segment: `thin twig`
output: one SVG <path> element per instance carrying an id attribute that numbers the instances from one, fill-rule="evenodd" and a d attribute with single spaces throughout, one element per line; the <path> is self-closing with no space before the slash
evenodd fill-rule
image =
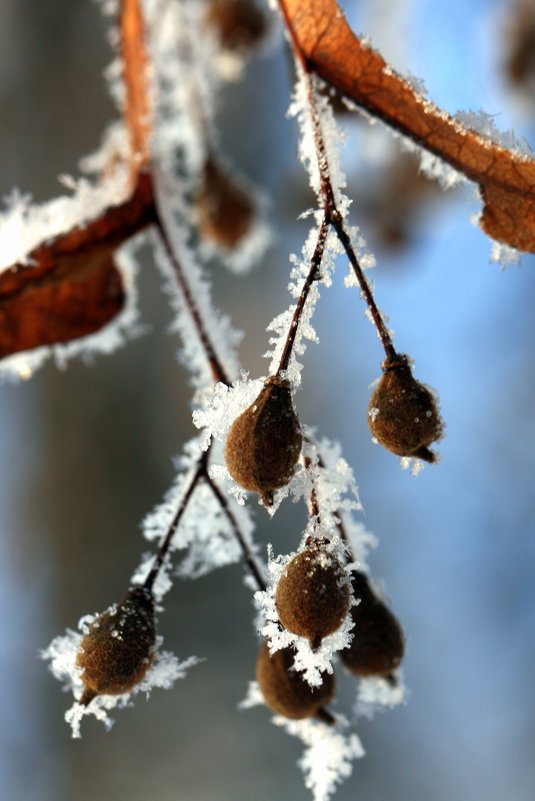
<path id="1" fill-rule="evenodd" d="M 206 474 L 206 465 L 209 452 L 209 448 L 201 454 L 196 465 L 191 472 L 189 482 L 181 498 L 176 512 L 166 534 L 161 542 L 157 551 L 150 571 L 142 586 L 144 590 L 151 592 L 159 572 L 164 562 L 179 524 L 196 487 L 199 481 Z"/>
<path id="2" fill-rule="evenodd" d="M 325 217 L 321 224 L 314 252 L 311 261 L 310 269 L 304 283 L 296 305 L 279 365 L 276 375 L 278 379 L 282 372 L 287 370 L 291 356 L 300 320 L 308 295 L 313 283 L 321 278 L 320 268 L 323 256 L 328 229 L 328 223 Z"/>
<path id="3" fill-rule="evenodd" d="M 235 536 L 242 550 L 243 559 L 245 563 L 256 582 L 260 590 L 266 591 L 267 584 L 244 538 L 237 521 L 229 505 L 226 497 L 209 475 L 207 470 L 205 469 L 204 477 L 218 501 L 232 528 Z"/>
<path id="4" fill-rule="evenodd" d="M 181 266 L 175 254 L 160 215 L 158 213 L 156 224 L 161 240 L 167 255 L 173 267 L 176 280 L 183 294 L 184 298 L 209 363 L 214 381 L 223 383 L 231 387 L 231 382 L 223 366 L 216 353 L 215 349 L 206 329 Z"/>
<path id="5" fill-rule="evenodd" d="M 302 53 L 297 40 L 284 2 L 279 2 L 279 8 L 298 67 L 301 68 L 306 86 L 307 101 L 312 121 L 317 164 L 320 176 L 320 190 L 324 205 L 324 223 L 332 225 L 346 253 L 359 285 L 363 297 L 367 306 L 388 360 L 397 356 L 392 339 L 374 299 L 373 294 L 358 259 L 345 226 L 343 218 L 336 204 L 334 188 L 330 176 L 328 159 L 320 116 L 318 112 L 315 91 L 313 83 L 313 72 L 309 63 Z"/>

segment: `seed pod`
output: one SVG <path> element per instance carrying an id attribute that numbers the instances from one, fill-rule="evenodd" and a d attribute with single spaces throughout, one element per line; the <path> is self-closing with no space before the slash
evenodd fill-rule
<path id="1" fill-rule="evenodd" d="M 373 676 L 388 676 L 399 666 L 404 654 L 404 638 L 402 628 L 393 614 L 373 592 L 364 573 L 355 570 L 352 574 L 352 583 L 355 599 L 361 601 L 350 610 L 354 623 L 353 638 L 349 647 L 340 651 L 340 657 L 350 672 L 360 677 Z"/>
<path id="2" fill-rule="evenodd" d="M 429 462 L 434 462 L 437 456 L 427 447 L 442 436 L 443 426 L 433 394 L 422 384 L 414 379 L 406 356 L 397 355 L 395 359 L 388 360 L 383 363 L 383 375 L 370 400 L 368 411 L 369 426 L 373 435 L 382 445 L 395 454 L 407 457 L 416 457 Z"/>
<path id="3" fill-rule="evenodd" d="M 280 622 L 289 632 L 308 638 L 312 649 L 317 649 L 324 637 L 330 635 L 340 627 L 349 610 L 350 596 L 348 577 L 339 560 L 316 543 L 296 555 L 289 563 L 277 585 L 275 599 Z"/>
<path id="4" fill-rule="evenodd" d="M 241 53 L 252 49 L 258 45 L 264 37 L 267 31 L 267 24 L 265 15 L 252 0 L 212 0 L 207 7 L 205 18 L 208 24 L 213 28 L 217 35 L 222 49 L 228 51 Z"/>
<path id="5" fill-rule="evenodd" d="M 193 199 L 194 214 L 200 234 L 220 247 L 231 249 L 236 247 L 251 228 L 254 215 L 254 204 L 247 192 L 226 172 L 221 168 L 213 158 L 209 156 L 204 166 Z"/>
<path id="6" fill-rule="evenodd" d="M 334 675 L 326 672 L 321 673 L 322 681 L 321 686 L 313 688 L 302 678 L 302 674 L 292 669 L 294 658 L 294 651 L 290 648 L 285 648 L 270 655 L 267 643 L 264 643 L 259 651 L 256 668 L 256 678 L 267 706 L 275 713 L 293 719 L 302 719 L 317 716 L 325 720 L 329 716 L 321 707 L 333 698 L 335 690 L 335 684 Z"/>
<path id="7" fill-rule="evenodd" d="M 85 688 L 79 703 L 86 706 L 95 696 L 103 694 L 116 695 L 128 692 L 143 679 L 152 661 L 155 638 L 154 606 L 152 596 L 141 588 L 134 588 L 129 591 L 126 597 L 115 609 L 104 613 L 95 619 L 82 639 L 76 660 L 77 666 L 82 669 L 82 678 Z"/>
<path id="8" fill-rule="evenodd" d="M 227 437 L 225 452 L 226 463 L 230 474 L 239 485 L 246 489 L 259 493 L 264 504 L 268 506 L 272 504 L 274 491 L 288 483 L 292 475 L 301 450 L 302 438 L 297 417 L 293 407 L 289 384 L 274 377 L 267 379 L 262 390 L 252 405 L 247 408 L 234 422 Z"/>

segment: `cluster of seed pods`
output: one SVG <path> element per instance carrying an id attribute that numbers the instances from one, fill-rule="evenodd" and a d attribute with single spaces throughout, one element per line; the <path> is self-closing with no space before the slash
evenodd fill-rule
<path id="1" fill-rule="evenodd" d="M 403 658 L 405 637 L 397 619 L 373 590 L 366 575 L 358 570 L 349 571 L 333 551 L 327 538 L 310 536 L 305 547 L 290 560 L 275 588 L 275 603 L 280 625 L 290 632 L 308 640 L 312 651 L 320 648 L 323 639 L 340 628 L 349 614 L 353 624 L 353 637 L 350 645 L 338 654 L 347 671 L 358 677 L 376 676 L 391 677 Z M 265 505 L 271 505 L 275 491 L 289 484 L 300 455 L 302 438 L 288 383 L 271 376 L 255 400 L 232 424 L 226 441 L 226 464 L 231 475 L 242 488 L 258 493 Z M 441 424 L 432 393 L 413 378 L 406 357 L 400 357 L 397 365 L 389 365 L 370 402 L 370 408 L 379 410 L 369 418 L 372 431 L 379 441 L 397 454 L 432 459 L 427 447 L 441 432 Z M 324 707 L 335 695 L 335 682 L 333 674 L 323 673 L 321 687 L 311 687 L 294 667 L 294 649 L 289 647 L 271 653 L 265 641 L 258 654 L 256 676 L 266 704 L 274 713 L 293 719 L 316 717 L 327 720 L 329 716 Z"/>

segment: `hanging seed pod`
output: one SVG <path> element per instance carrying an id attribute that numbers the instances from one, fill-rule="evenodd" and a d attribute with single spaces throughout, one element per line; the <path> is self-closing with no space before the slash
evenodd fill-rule
<path id="1" fill-rule="evenodd" d="M 103 694 L 116 695 L 128 692 L 143 679 L 152 661 L 155 638 L 154 606 L 152 596 L 141 588 L 134 588 L 129 591 L 125 599 L 112 611 L 105 612 L 94 620 L 81 642 L 76 661 L 77 666 L 82 669 L 82 678 L 85 687 L 79 703 L 86 706 L 95 696 Z"/>
<path id="2" fill-rule="evenodd" d="M 397 455 L 407 457 L 416 457 L 431 463 L 436 461 L 436 455 L 427 447 L 442 436 L 443 426 L 433 394 L 422 384 L 414 379 L 406 356 L 398 355 L 393 359 L 387 360 L 382 364 L 383 375 L 370 400 L 368 411 L 369 427 L 374 437 L 386 448 Z"/>
<path id="3" fill-rule="evenodd" d="M 284 486 L 289 482 L 300 454 L 302 441 L 298 420 L 293 407 L 289 383 L 273 377 L 267 379 L 262 390 L 252 405 L 247 408 L 234 422 L 227 437 L 225 451 L 226 464 L 230 474 L 238 484 L 245 489 L 259 493 L 264 504 L 268 506 L 272 504 L 274 491 Z"/>
<path id="4" fill-rule="evenodd" d="M 313 688 L 302 678 L 302 674 L 292 668 L 294 660 L 294 651 L 290 648 L 285 648 L 270 655 L 267 643 L 264 643 L 259 651 L 256 668 L 256 678 L 267 706 L 275 713 L 293 719 L 301 719 L 317 716 L 324 720 L 329 718 L 328 714 L 322 709 L 323 705 L 329 703 L 334 696 L 335 688 L 334 675 L 326 672 L 321 673 L 322 683 L 319 687 Z"/>
<path id="5" fill-rule="evenodd" d="M 219 166 L 213 158 L 209 156 L 202 170 L 199 182 L 193 197 L 193 211 L 200 234 L 220 247 L 231 249 L 236 247 L 251 228 L 254 216 L 254 204 L 248 193 L 226 172 Z"/>
<path id="6" fill-rule="evenodd" d="M 397 619 L 381 600 L 373 593 L 365 574 L 355 570 L 352 574 L 352 583 L 355 599 L 361 602 L 352 607 L 351 613 L 354 623 L 353 638 L 349 647 L 339 652 L 341 659 L 350 672 L 360 677 L 375 676 L 388 676 L 399 666 L 404 654 L 404 637 L 402 629 Z"/>
<path id="7" fill-rule="evenodd" d="M 251 50 L 260 44 L 267 31 L 267 23 L 265 15 L 252 0 L 212 0 L 208 5 L 205 16 L 206 22 L 213 28 L 217 35 L 222 49 L 236 53 L 243 53 Z"/>
<path id="8" fill-rule="evenodd" d="M 318 649 L 322 639 L 336 631 L 342 624 L 349 610 L 350 599 L 349 580 L 346 572 L 337 558 L 316 542 L 298 554 L 290 561 L 277 585 L 275 599 L 280 622 L 288 631 L 308 639 L 312 649 Z"/>

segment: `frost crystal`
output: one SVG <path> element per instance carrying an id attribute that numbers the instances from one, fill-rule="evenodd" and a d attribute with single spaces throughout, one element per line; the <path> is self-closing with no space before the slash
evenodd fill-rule
<path id="1" fill-rule="evenodd" d="M 396 681 L 392 682 L 385 678 L 369 676 L 371 677 L 362 678 L 359 682 L 356 709 L 357 716 L 364 716 L 370 718 L 374 717 L 375 712 L 390 709 L 405 702 L 406 698 L 406 689 L 399 675 Z"/>
<path id="2" fill-rule="evenodd" d="M 314 801 L 327 801 L 335 791 L 337 786 L 351 775 L 353 767 L 353 761 L 363 757 L 365 753 L 359 738 L 355 733 L 344 733 L 341 722 L 335 727 L 322 722 L 310 719 L 294 722 L 278 716 L 273 719 L 275 724 L 285 728 L 288 733 L 301 739 L 306 748 L 298 764 L 303 772 L 306 787 L 311 790 Z"/>

